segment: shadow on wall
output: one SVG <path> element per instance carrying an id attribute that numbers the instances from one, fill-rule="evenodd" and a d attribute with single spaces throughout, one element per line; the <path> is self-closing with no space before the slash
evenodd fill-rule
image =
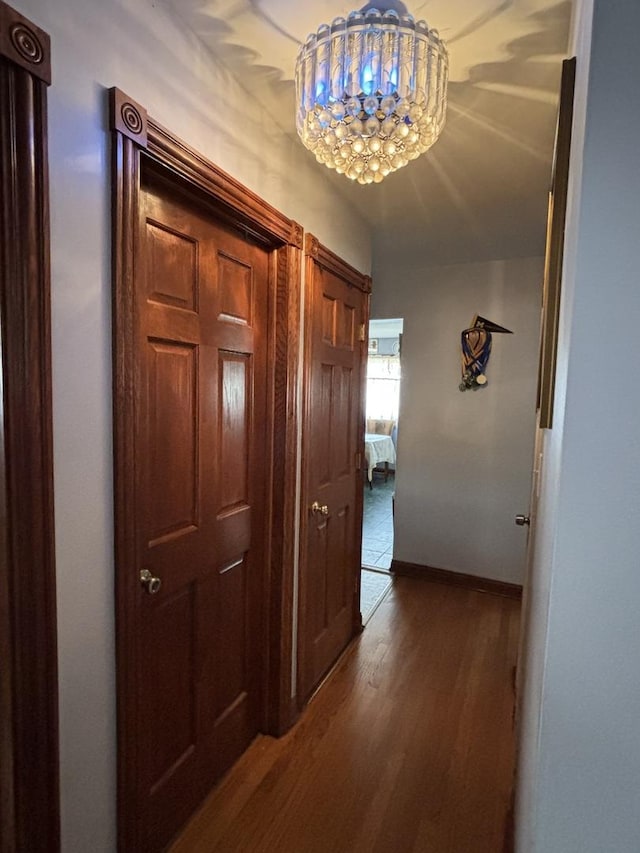
<path id="1" fill-rule="evenodd" d="M 543 254 L 547 198 L 556 120 L 561 60 L 567 48 L 572 3 L 565 0 L 527 17 L 532 32 L 503 46 L 507 59 L 472 66 L 465 81 L 450 81 L 448 120 L 441 138 L 431 151 L 375 187 L 358 187 L 326 168 L 321 171 L 330 188 L 356 207 L 373 229 L 377 253 L 427 254 L 434 264 Z M 188 23 L 221 63 L 235 75 L 246 92 L 247 105 L 263 104 L 271 123 L 298 145 L 295 128 L 293 68 L 298 40 L 268 12 L 268 4 L 247 0 L 218 18 L 198 0 L 166 0 L 175 15 Z M 503 17 L 514 13 L 514 0 L 505 0 L 452 32 L 442 31 L 452 54 L 468 39 L 491 38 L 492 26 L 498 39 Z M 260 27 L 277 42 L 276 55 L 293 57 L 287 70 L 261 63 L 259 54 L 246 46 L 245 33 Z M 406 211 L 417 206 L 421 214 L 408 222 Z M 230 110 L 243 112 L 241 104 L 230 104 Z M 256 140 L 270 128 L 260 127 Z"/>
<path id="2" fill-rule="evenodd" d="M 375 261 L 390 254 L 430 260 L 430 265 L 544 254 L 547 205 L 561 71 L 561 59 L 566 53 L 571 15 L 571 2 L 563 2 L 531 16 L 535 31 L 504 46 L 510 57 L 502 61 L 480 64 L 471 68 L 466 82 L 450 82 L 447 123 L 440 139 L 428 154 L 392 176 L 378 187 L 380 206 L 374 229 Z M 416 202 L 420 211 L 420 230 L 407 229 L 402 210 Z"/>

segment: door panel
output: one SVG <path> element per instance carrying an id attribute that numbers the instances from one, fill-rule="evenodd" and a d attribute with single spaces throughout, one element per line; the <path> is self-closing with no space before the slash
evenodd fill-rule
<path id="1" fill-rule="evenodd" d="M 167 843 L 214 784 L 252 741 L 263 719 L 265 546 L 262 506 L 266 498 L 266 334 L 269 269 L 268 252 L 214 219 L 198 202 L 150 177 L 141 188 L 140 260 L 136 292 L 138 405 L 136 417 L 136 533 L 139 566 L 160 579 L 163 586 L 154 595 L 142 584 L 137 594 L 138 690 L 137 732 L 140 751 L 140 850 L 157 850 Z"/>
<path id="2" fill-rule="evenodd" d="M 142 752 L 147 760 L 146 778 L 151 795 L 173 769 L 188 759 L 193 752 L 196 739 L 196 704 L 193 690 L 195 661 L 195 637 L 192 629 L 195 609 L 195 585 L 187 585 L 177 592 L 151 604 L 146 625 L 145 644 L 152 649 L 162 649 L 166 644 L 166 638 L 170 637 L 171 654 L 150 654 L 147 659 L 148 672 L 140 703 L 150 711 L 149 725 L 142 727 Z M 176 693 L 181 697 L 179 703 L 175 699 Z"/>
<path id="3" fill-rule="evenodd" d="M 359 589 L 362 482 L 359 459 L 363 436 L 363 342 L 359 341 L 358 328 L 368 320 L 368 280 L 325 250 L 321 250 L 322 258 L 312 259 L 308 266 L 307 287 L 306 405 L 304 451 L 305 482 L 303 494 L 302 543 L 300 586 L 301 609 L 299 663 L 299 696 L 304 702 L 359 628 Z M 311 507 L 315 503 L 321 508 L 314 511 Z"/>
<path id="4" fill-rule="evenodd" d="M 251 362 L 247 356 L 235 353 L 221 352 L 219 356 L 219 409 L 222 414 L 218 428 L 220 453 L 225 462 L 220 483 L 218 517 L 243 511 L 249 507 L 249 497 L 248 492 L 249 480 L 248 469 L 250 440 L 251 414 L 249 402 L 251 397 Z"/>
<path id="5" fill-rule="evenodd" d="M 149 340 L 149 447 L 153 455 L 149 470 L 150 485 L 149 494 L 149 548 L 195 531 L 198 525 L 199 507 L 197 406 L 198 372 L 198 351 L 193 345 Z"/>
<path id="6" fill-rule="evenodd" d="M 148 273 L 149 299 L 158 303 L 197 312 L 197 255 L 198 243 L 186 234 L 174 234 L 161 224 L 147 221 L 146 226 L 147 235 L 146 246 L 148 254 Z"/>

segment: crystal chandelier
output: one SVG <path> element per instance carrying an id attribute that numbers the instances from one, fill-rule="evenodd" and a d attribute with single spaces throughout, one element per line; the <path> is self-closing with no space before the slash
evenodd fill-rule
<path id="1" fill-rule="evenodd" d="M 339 17 L 309 36 L 299 52 L 296 65 L 297 131 L 304 145 L 315 154 L 318 161 L 361 184 L 379 183 L 391 172 L 402 167 L 428 150 L 439 137 L 445 122 L 448 53 L 436 29 L 430 29 L 424 20 L 415 22 L 411 15 L 370 9 L 351 12 L 346 19 Z"/>

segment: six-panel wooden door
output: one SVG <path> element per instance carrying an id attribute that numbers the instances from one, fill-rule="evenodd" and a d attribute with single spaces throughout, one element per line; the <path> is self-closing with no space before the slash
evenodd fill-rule
<path id="1" fill-rule="evenodd" d="M 249 744 L 261 726 L 265 648 L 265 480 L 266 330 L 269 265 L 268 252 L 215 219 L 193 196 L 181 195 L 157 179 L 150 179 L 141 187 L 136 309 L 138 390 L 135 447 L 138 574 L 140 578 L 137 606 L 137 740 L 143 849 L 161 850 L 219 778 Z"/>
<path id="2" fill-rule="evenodd" d="M 303 440 L 304 483 L 302 496 L 300 582 L 299 658 L 298 693 L 301 702 L 307 698 L 361 626 L 359 604 L 363 474 L 362 470 L 365 334 L 368 312 L 370 282 L 309 236 L 306 296 L 305 408 Z"/>

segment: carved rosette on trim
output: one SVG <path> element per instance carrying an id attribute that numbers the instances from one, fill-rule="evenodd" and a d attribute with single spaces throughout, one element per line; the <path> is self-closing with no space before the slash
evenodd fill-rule
<path id="1" fill-rule="evenodd" d="M 51 81 L 50 37 L 46 33 L 4 2 L 0 0 L 0 56 L 5 58 L 30 72 L 33 76 L 49 85 Z"/>
<path id="2" fill-rule="evenodd" d="M 306 234 L 306 253 L 312 257 L 317 259 L 319 254 L 319 248 L 320 244 L 317 238 L 311 234 Z"/>
<path id="3" fill-rule="evenodd" d="M 293 245 L 295 248 L 302 249 L 303 245 L 303 236 L 304 232 L 302 227 L 298 222 L 293 221 L 291 225 L 291 234 L 289 240 L 290 245 Z"/>
<path id="4" fill-rule="evenodd" d="M 114 86 L 110 91 L 110 128 L 121 133 L 145 149 L 147 145 L 148 122 L 147 112 L 142 106 L 119 89 Z"/>

